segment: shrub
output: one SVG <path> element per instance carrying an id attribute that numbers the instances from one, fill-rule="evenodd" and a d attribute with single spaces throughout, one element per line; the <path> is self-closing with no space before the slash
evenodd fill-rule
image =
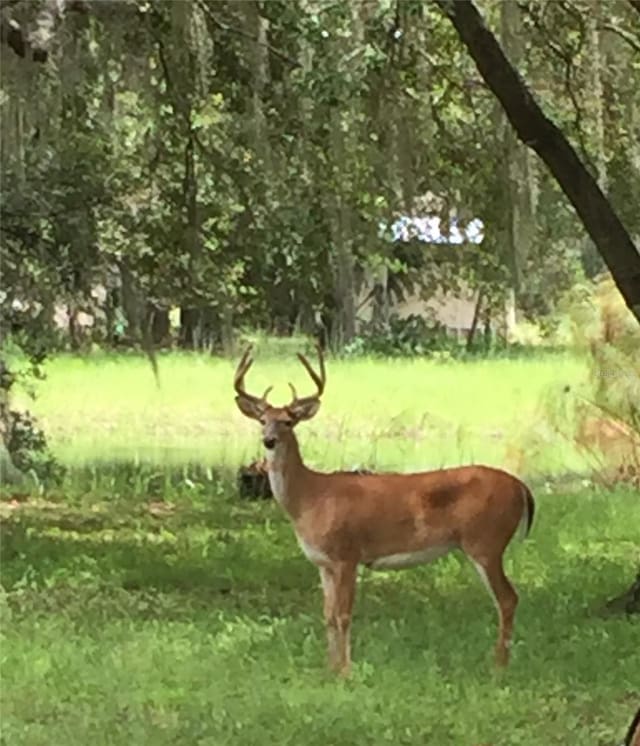
<path id="1" fill-rule="evenodd" d="M 594 476 L 607 482 L 626 481 L 640 485 L 640 354 L 640 327 L 622 299 L 610 276 L 602 276 L 593 283 L 574 288 L 565 300 L 567 323 L 564 327 L 571 331 L 571 342 L 576 348 L 585 352 L 589 361 L 589 381 L 583 390 L 565 391 L 563 401 L 555 399 L 550 408 L 552 419 L 558 429 L 570 422 L 571 428 L 570 436 L 579 448 L 590 456 L 594 464 Z"/>

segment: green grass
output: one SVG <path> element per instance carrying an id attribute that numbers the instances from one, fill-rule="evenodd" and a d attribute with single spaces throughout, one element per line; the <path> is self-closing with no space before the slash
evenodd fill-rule
<path id="1" fill-rule="evenodd" d="M 307 461 L 323 469 L 359 464 L 384 469 L 424 469 L 475 461 L 513 468 L 513 450 L 537 428 L 540 436 L 524 467 L 526 475 L 560 474 L 584 469 L 584 459 L 546 428 L 540 408 L 541 397 L 549 388 L 580 383 L 586 376 L 585 364 L 574 356 L 554 354 L 537 359 L 475 361 L 444 364 L 426 360 L 328 360 L 328 386 L 318 416 L 298 429 Z M 258 426 L 238 413 L 233 399 L 232 380 L 235 361 L 196 355 L 171 355 L 160 358 L 162 389 L 156 389 L 148 362 L 140 357 L 91 356 L 86 358 L 61 356 L 50 363 L 33 409 L 43 422 L 55 452 L 67 463 L 76 464 L 132 458 L 158 464 L 181 464 L 188 460 L 210 465 L 233 467 L 259 454 Z M 274 383 L 273 401 L 284 401 L 289 397 L 288 380 L 301 391 L 309 390 L 311 383 L 301 365 L 292 357 L 261 356 L 258 348 L 255 363 L 246 380 L 250 389 L 260 392 Z"/>
<path id="2" fill-rule="evenodd" d="M 497 624 L 492 603 L 472 569 L 454 555 L 429 566 L 399 573 L 362 573 L 354 623 L 354 674 L 348 682 L 337 681 L 326 672 L 318 573 L 301 555 L 289 526 L 276 504 L 241 502 L 230 478 L 238 463 L 258 453 L 258 426 L 242 418 L 232 401 L 232 362 L 200 356 L 170 355 L 161 359 L 162 390 L 156 390 L 147 362 L 139 358 L 97 355 L 85 359 L 63 356 L 52 361 L 34 408 L 43 419 L 56 453 L 72 470 L 62 487 L 41 497 L 22 495 L 11 485 L 2 485 L 0 633 L 2 744 L 22 746 L 146 744 L 376 746 L 387 743 L 427 746 L 614 745 L 621 739 L 638 701 L 637 620 L 602 615 L 603 604 L 630 583 L 639 559 L 640 500 L 634 492 L 537 488 L 537 517 L 530 540 L 509 550 L 508 569 L 520 592 L 512 666 L 501 676 L 491 666 Z M 299 430 L 306 458 L 321 468 L 358 463 L 385 468 L 423 468 L 474 460 L 508 466 L 509 447 L 525 443 L 532 426 L 543 433 L 526 464 L 526 475 L 537 478 L 581 469 L 580 457 L 545 429 L 539 401 L 549 386 L 577 385 L 585 378 L 585 366 L 572 356 L 552 355 L 537 359 L 442 364 L 426 361 L 328 361 L 328 388 L 318 417 Z M 288 379 L 303 391 L 309 386 L 301 366 L 272 354 L 259 356 L 247 382 L 257 392 L 276 382 L 275 399 L 286 397 Z"/>
<path id="3" fill-rule="evenodd" d="M 337 682 L 325 670 L 318 573 L 300 554 L 288 524 L 274 503 L 240 503 L 230 491 L 204 500 L 177 500 L 173 512 L 154 517 L 146 501 L 35 503 L 4 511 L 2 546 L 2 742 L 13 746 L 169 744 L 318 745 L 432 744 L 436 746 L 591 744 L 614 746 L 638 702 L 637 647 L 640 626 L 630 618 L 601 616 L 600 607 L 631 578 L 638 555 L 639 500 L 632 492 L 539 495 L 537 520 L 530 540 L 509 550 L 508 569 L 521 593 L 512 665 L 502 677 L 495 674 L 490 661 L 497 626 L 492 603 L 472 569 L 452 556 L 426 567 L 397 573 L 362 573 L 354 623 L 354 675 L 348 682 Z"/>

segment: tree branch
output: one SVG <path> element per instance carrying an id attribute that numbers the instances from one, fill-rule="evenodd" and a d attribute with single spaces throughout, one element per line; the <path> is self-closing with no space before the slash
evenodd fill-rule
<path id="1" fill-rule="evenodd" d="M 198 6 L 212 23 L 218 28 L 223 31 L 233 33 L 253 41 L 254 43 L 262 45 L 270 51 L 276 56 L 294 68 L 300 67 L 300 62 L 278 49 L 268 42 L 262 42 L 257 38 L 243 29 L 231 25 L 223 22 L 216 18 L 207 4 L 205 0 L 195 0 Z"/>
<path id="2" fill-rule="evenodd" d="M 611 32 L 617 35 L 636 51 L 640 53 L 640 38 L 612 23 L 605 23 L 601 25 L 601 29 Z"/>
<path id="3" fill-rule="evenodd" d="M 501 104 L 519 139 L 536 152 L 545 163 L 573 205 L 579 217 L 607 265 L 626 304 L 640 323 L 640 253 L 620 219 L 598 185 L 596 180 L 580 160 L 572 146 L 559 128 L 546 116 L 515 69 L 511 64 L 494 36 L 486 26 L 478 10 L 471 0 L 434 0 L 451 22 L 475 63 L 480 73 Z"/>
<path id="4" fill-rule="evenodd" d="M 636 12 L 640 14 L 640 0 L 628 0 L 629 3 Z"/>
<path id="5" fill-rule="evenodd" d="M 564 49 L 552 39 L 546 28 L 528 4 L 521 2 L 519 7 L 531 21 L 549 48 L 562 62 L 564 66 L 564 84 L 565 90 L 570 99 L 574 112 L 574 125 L 582 156 L 593 171 L 597 173 L 597 169 L 590 156 L 587 149 L 582 128 L 583 112 L 573 87 L 572 81 L 574 70 L 574 55 Z M 585 31 L 581 23 L 580 36 L 580 42 L 575 52 L 577 56 L 583 47 Z M 565 12 L 572 12 L 562 3 L 561 6 Z"/>

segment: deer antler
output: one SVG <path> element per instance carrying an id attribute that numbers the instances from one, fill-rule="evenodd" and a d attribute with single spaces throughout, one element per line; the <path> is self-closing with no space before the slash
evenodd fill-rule
<path id="1" fill-rule="evenodd" d="M 234 378 L 234 388 L 237 394 L 241 397 L 256 404 L 264 407 L 268 407 L 267 396 L 273 387 L 269 386 L 265 391 L 261 398 L 248 393 L 245 388 L 244 381 L 244 377 L 253 363 L 253 359 L 250 356 L 252 347 L 249 345 L 242 356 L 236 370 Z"/>
<path id="2" fill-rule="evenodd" d="M 293 396 L 293 400 L 288 406 L 290 407 L 318 399 L 323 393 L 326 381 L 326 374 L 323 355 L 320 345 L 316 346 L 318 355 L 320 370 L 319 374 L 314 370 L 305 356 L 297 352 L 297 356 L 305 368 L 316 385 L 317 389 L 316 393 L 310 396 L 298 398 L 296 390 L 292 383 L 289 383 Z"/>

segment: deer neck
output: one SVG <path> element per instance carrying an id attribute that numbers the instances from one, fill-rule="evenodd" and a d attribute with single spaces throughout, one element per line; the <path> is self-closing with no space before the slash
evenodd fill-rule
<path id="1" fill-rule="evenodd" d="M 294 521 L 299 514 L 302 501 L 305 495 L 300 488 L 305 476 L 309 471 L 302 461 L 298 442 L 294 433 L 290 432 L 277 443 L 274 449 L 267 451 L 266 455 L 270 485 L 274 497 Z"/>

